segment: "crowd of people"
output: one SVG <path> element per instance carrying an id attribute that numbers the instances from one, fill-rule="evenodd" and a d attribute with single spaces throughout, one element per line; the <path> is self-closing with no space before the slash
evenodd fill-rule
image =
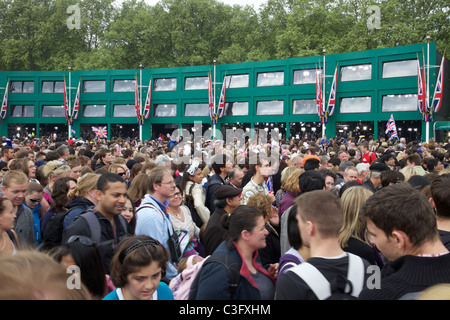
<path id="1" fill-rule="evenodd" d="M 12 141 L 3 136 L 0 158 L 0 299 L 173 300 L 182 296 L 192 300 L 235 300 L 412 299 L 450 299 L 450 145 L 433 141 L 421 144 L 417 141 L 353 138 L 288 139 L 268 143 L 259 137 L 228 141 L 203 138 L 199 141 L 162 137 L 153 141 L 101 140 L 84 141 L 76 138 L 60 141 L 38 138 Z M 185 289 L 186 271 L 195 276 Z M 194 271 L 195 262 L 203 264 Z"/>

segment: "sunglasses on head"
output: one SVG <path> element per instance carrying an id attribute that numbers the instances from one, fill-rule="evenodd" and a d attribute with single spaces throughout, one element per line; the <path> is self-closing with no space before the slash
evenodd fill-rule
<path id="1" fill-rule="evenodd" d="M 42 201 L 42 197 L 41 199 L 36 199 L 32 198 L 28 195 L 27 194 L 28 199 L 32 202 L 38 203 Z"/>
<path id="2" fill-rule="evenodd" d="M 95 244 L 95 242 L 90 238 L 85 236 L 79 235 L 75 235 L 73 236 L 72 236 L 68 239 L 67 243 L 72 243 L 76 241 L 78 241 L 82 244 L 86 246 L 91 246 Z"/>

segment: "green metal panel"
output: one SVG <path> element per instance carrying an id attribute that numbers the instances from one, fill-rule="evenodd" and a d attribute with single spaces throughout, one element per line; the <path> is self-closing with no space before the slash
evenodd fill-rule
<path id="1" fill-rule="evenodd" d="M 287 136 L 295 133 L 289 131 L 289 124 L 301 122 L 311 123 L 318 127 L 319 118 L 317 114 L 297 115 L 293 114 L 293 101 L 297 99 L 315 99 L 315 84 L 293 85 L 293 75 L 295 70 L 314 69 L 319 66 L 323 67 L 323 56 L 231 64 L 216 65 L 216 82 L 222 83 L 224 75 L 249 74 L 249 87 L 228 89 L 226 95 L 226 102 L 248 102 L 249 108 L 247 116 L 225 116 L 219 120 L 218 129 L 222 123 L 249 123 L 253 129 L 255 123 L 277 122 L 285 124 Z M 423 44 L 330 55 L 326 56 L 325 100 L 328 100 L 333 75 L 336 66 L 341 67 L 368 63 L 372 65 L 371 80 L 341 82 L 338 78 L 335 114 L 326 123 L 326 134 L 331 137 L 336 135 L 336 123 L 346 122 L 367 121 L 373 122 L 374 136 L 378 136 L 377 122 L 386 122 L 393 113 L 395 120 L 420 120 L 421 116 L 418 111 L 398 112 L 382 112 L 382 97 L 388 94 L 404 94 L 417 92 L 417 80 L 415 76 L 386 79 L 382 79 L 382 67 L 384 62 L 408 59 L 416 59 L 428 46 Z M 180 127 L 184 124 L 191 124 L 195 121 L 210 123 L 209 116 L 199 117 L 184 117 L 185 103 L 208 103 L 208 90 L 185 90 L 185 78 L 190 77 L 205 77 L 214 72 L 214 65 L 203 66 L 150 69 L 142 69 L 141 97 L 144 104 L 150 78 L 154 79 L 167 78 L 176 78 L 177 87 L 176 91 L 152 91 L 152 107 L 150 119 L 145 120 L 143 128 L 143 140 L 150 139 L 152 125 L 163 124 L 176 124 Z M 81 126 L 105 124 L 109 129 L 115 125 L 137 125 L 136 117 L 113 117 L 113 108 L 115 104 L 134 104 L 134 92 L 113 92 L 114 79 L 140 79 L 140 69 L 128 70 L 95 70 L 81 71 L 75 70 L 71 72 L 71 103 L 73 104 L 79 80 L 105 80 L 105 93 L 81 93 L 79 117 L 74 122 L 73 129 L 79 134 Z M 44 124 L 65 124 L 65 118 L 46 118 L 41 116 L 42 106 L 55 104 L 63 105 L 63 93 L 42 93 L 42 80 L 69 80 L 69 71 L 33 72 L 0 72 L 0 94 L 3 95 L 7 80 L 34 80 L 34 94 L 10 93 L 8 105 L 28 104 L 35 105 L 35 118 L 12 118 L 9 111 L 6 118 L 1 121 L 0 130 L 2 136 L 8 134 L 8 124 L 20 124 L 33 123 L 38 127 Z M 340 113 L 340 98 L 371 96 L 371 113 Z M 257 87 L 257 77 L 259 72 L 284 71 L 284 85 L 266 87 Z M 256 115 L 256 106 L 259 101 L 271 101 L 280 100 L 284 103 L 282 115 Z M 175 117 L 153 117 L 153 104 L 177 104 L 177 113 Z M 94 118 L 83 117 L 84 106 L 91 104 L 106 105 L 106 117 Z M 430 65 L 436 65 L 436 45 L 433 41 L 430 45 Z M 221 84 L 215 86 L 216 102 L 219 100 Z M 426 125 L 422 125 L 423 137 Z M 434 78 L 430 77 L 430 82 L 434 84 Z M 430 124 L 430 137 L 433 130 Z"/>

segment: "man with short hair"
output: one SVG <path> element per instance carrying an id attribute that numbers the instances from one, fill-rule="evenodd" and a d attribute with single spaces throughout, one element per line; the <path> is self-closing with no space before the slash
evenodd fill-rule
<path id="1" fill-rule="evenodd" d="M 431 203 L 436 210 L 437 226 L 441 240 L 448 250 L 450 250 L 450 198 L 449 194 L 450 186 L 450 174 L 447 173 L 440 176 L 433 180 L 431 184 L 431 198 L 429 199 Z"/>
<path id="2" fill-rule="evenodd" d="M 172 175 L 172 171 L 164 166 L 157 166 L 150 171 L 149 175 L 149 193 L 145 195 L 136 213 L 137 221 L 135 231 L 135 235 L 147 235 L 160 242 L 170 253 L 170 259 L 167 263 L 166 277 L 169 281 L 177 275 L 177 270 L 175 266 L 178 262 L 181 256 L 181 252 L 174 250 L 170 243 L 177 243 L 178 237 L 173 227 L 169 214 L 169 203 L 168 199 L 175 194 L 176 186 L 174 179 Z"/>
<path id="3" fill-rule="evenodd" d="M 95 192 L 97 203 L 96 207 L 88 210 L 77 217 L 63 232 L 62 239 L 62 244 L 72 240 L 71 236 L 85 236 L 91 238 L 97 245 L 103 265 L 107 274 L 110 272 L 110 262 L 114 254 L 114 249 L 121 240 L 129 235 L 129 226 L 125 219 L 121 214 L 124 209 L 125 203 L 127 199 L 127 191 L 126 182 L 118 175 L 114 173 L 105 173 L 100 176 L 97 182 L 97 189 Z M 95 233 L 100 228 L 100 234 Z M 88 222 L 92 220 L 95 225 Z"/>
<path id="4" fill-rule="evenodd" d="M 228 174 L 228 180 L 226 184 L 228 184 L 236 188 L 241 188 L 243 178 L 245 174 L 241 168 L 237 166 L 235 166 L 232 171 Z"/>
<path id="5" fill-rule="evenodd" d="M 70 154 L 69 149 L 70 148 L 66 145 L 62 144 L 56 149 L 57 155 L 58 153 L 59 159 L 57 160 L 64 162 L 62 163 L 66 163 L 66 162 L 65 158 Z"/>
<path id="6" fill-rule="evenodd" d="M 365 187 L 375 193 L 377 190 L 381 188 L 381 172 L 383 171 L 390 170 L 388 166 L 384 163 L 375 162 L 369 167 L 370 173 L 369 172 L 369 177 L 361 186 Z"/>
<path id="7" fill-rule="evenodd" d="M 27 248 L 32 248 L 36 247 L 36 241 L 34 235 L 34 227 L 32 210 L 24 205 L 23 203 L 27 194 L 27 188 L 29 183 L 29 179 L 22 171 L 12 170 L 3 176 L 3 183 L 1 189 L 3 197 L 11 201 L 13 205 L 13 210 L 16 214 L 14 225 L 14 229 L 18 236 L 19 241 L 22 247 Z"/>
<path id="8" fill-rule="evenodd" d="M 233 209 L 240 205 L 240 196 L 242 192 L 242 189 L 226 184 L 220 186 L 215 189 L 215 211 L 212 213 L 204 231 L 203 237 L 203 241 L 205 252 L 205 256 L 211 255 L 224 239 L 224 237 L 226 230 L 222 228 L 221 221 L 223 215 L 232 213 Z"/>
<path id="9" fill-rule="evenodd" d="M 409 155 L 406 160 L 406 166 L 409 167 L 413 167 L 418 175 L 424 176 L 426 173 L 426 172 L 422 166 L 423 162 L 422 158 L 416 153 L 412 153 L 414 154 Z"/>
<path id="10" fill-rule="evenodd" d="M 370 172 L 369 167 L 371 166 L 367 163 L 358 163 L 356 166 L 356 168 L 358 172 L 358 176 L 357 181 L 362 184 L 363 183 L 366 181 L 366 177 L 369 173 Z"/>
<path id="11" fill-rule="evenodd" d="M 343 161 L 339 163 L 338 170 L 338 172 L 336 172 L 337 178 L 335 184 L 336 185 L 338 185 L 345 181 L 344 174 L 345 174 L 345 170 L 349 167 L 355 167 L 355 164 L 352 162 L 348 160 L 347 161 Z"/>
<path id="12" fill-rule="evenodd" d="M 205 205 L 211 212 L 215 212 L 214 195 L 214 190 L 221 185 L 225 184 L 226 179 L 228 175 L 233 169 L 233 164 L 230 158 L 225 154 L 217 154 L 212 158 L 211 167 L 213 172 L 214 170 L 214 175 L 211 176 L 207 183 L 206 188 L 206 196 Z"/>
<path id="13" fill-rule="evenodd" d="M 369 145 L 367 141 L 363 141 L 361 144 L 360 148 L 361 152 L 361 161 L 364 163 L 372 164 L 372 162 L 376 160 L 377 156 L 375 153 L 370 151 L 369 149 Z"/>
<path id="14" fill-rule="evenodd" d="M 342 150 L 338 152 L 338 158 L 340 159 L 341 163 L 345 161 L 348 161 L 348 153 L 346 151 Z"/>
<path id="15" fill-rule="evenodd" d="M 110 150 L 106 149 L 101 149 L 97 152 L 98 158 L 98 162 L 95 167 L 95 170 L 102 168 L 108 169 L 109 167 L 113 162 L 113 158 Z"/>
<path id="16" fill-rule="evenodd" d="M 375 193 L 365 202 L 360 211 L 361 216 L 366 220 L 368 230 L 371 236 L 371 241 L 389 262 L 383 268 L 381 272 L 381 280 L 376 288 L 367 288 L 362 291 L 359 298 L 369 300 L 375 300 L 413 299 L 422 291 L 436 284 L 450 282 L 450 254 L 439 238 L 435 214 L 431 205 L 426 197 L 406 182 L 386 187 Z"/>
<path id="17" fill-rule="evenodd" d="M 348 182 L 357 180 L 358 176 L 358 171 L 355 166 L 350 166 L 346 168 L 344 172 L 344 180 L 340 183 L 334 186 L 338 189 L 342 188 L 342 186 Z"/>
<path id="18" fill-rule="evenodd" d="M 278 278 L 275 300 L 321 300 L 326 299 L 334 292 L 332 288 L 336 286 L 335 291 L 345 292 L 357 297 L 365 285 L 366 272 L 369 262 L 349 253 L 344 252 L 339 244 L 338 235 L 343 223 L 343 215 L 339 199 L 328 191 L 316 190 L 301 194 L 296 198 L 298 226 L 303 244 L 310 249 L 310 257 L 308 261 L 295 266 L 289 269 Z M 314 287 L 324 277 L 325 281 L 318 292 Z M 341 279 L 347 279 L 348 275 L 356 278 L 351 280 L 351 286 Z M 352 272 L 348 272 L 351 267 Z"/>
<path id="19" fill-rule="evenodd" d="M 8 163 L 11 160 L 15 158 L 15 153 L 14 149 L 10 146 L 3 146 L 1 150 L 1 155 L 0 162 L 4 162 Z"/>
<path id="20" fill-rule="evenodd" d="M 272 198 L 272 202 L 275 202 L 275 197 L 272 192 L 270 192 L 266 184 L 265 179 L 269 177 L 272 173 L 272 168 L 268 160 L 265 156 L 259 154 L 251 159 L 250 160 L 250 170 L 254 173 L 249 182 L 243 188 L 241 200 L 241 204 L 246 205 L 250 197 L 255 194 L 260 192 L 268 195 L 270 194 Z"/>

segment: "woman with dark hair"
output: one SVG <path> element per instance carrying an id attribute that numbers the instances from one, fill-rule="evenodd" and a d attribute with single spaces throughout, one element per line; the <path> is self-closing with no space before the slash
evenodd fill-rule
<path id="1" fill-rule="evenodd" d="M 165 274 L 166 270 L 166 266 L 169 259 L 169 254 L 165 247 L 151 237 L 143 235 L 137 236 L 130 236 L 123 239 L 116 248 L 115 253 L 111 262 L 111 279 L 116 288 L 102 299 L 105 300 L 173 300 L 173 293 L 166 283 L 160 281 Z"/>
<path id="2" fill-rule="evenodd" d="M 264 214 L 254 206 L 240 205 L 229 214 L 222 217 L 222 226 L 227 231 L 228 239 L 221 243 L 211 256 L 206 260 L 198 274 L 189 298 L 197 300 L 273 300 L 275 290 L 275 278 L 277 271 L 277 265 L 271 265 L 268 271 L 259 263 L 258 250 L 266 247 L 266 239 L 268 232 L 265 226 Z M 230 285 L 234 282 L 230 275 L 237 273 L 239 281 L 232 291 Z"/>
<path id="3" fill-rule="evenodd" d="M 72 236 L 66 244 L 54 248 L 49 253 L 56 261 L 68 268 L 78 267 L 81 277 L 81 282 L 86 286 L 90 293 L 92 298 L 97 300 L 102 299 L 105 295 L 115 289 L 105 272 L 97 246 L 91 238 L 83 236 Z"/>
<path id="4" fill-rule="evenodd" d="M 203 224 L 207 223 L 210 217 L 210 210 L 206 207 L 205 203 L 206 197 L 206 190 L 201 185 L 203 177 L 203 164 L 198 162 L 194 160 L 191 164 L 187 166 L 183 173 L 183 175 L 179 185 L 182 192 L 183 199 L 188 208 L 190 208 L 192 218 L 196 225 L 201 228 Z"/>

